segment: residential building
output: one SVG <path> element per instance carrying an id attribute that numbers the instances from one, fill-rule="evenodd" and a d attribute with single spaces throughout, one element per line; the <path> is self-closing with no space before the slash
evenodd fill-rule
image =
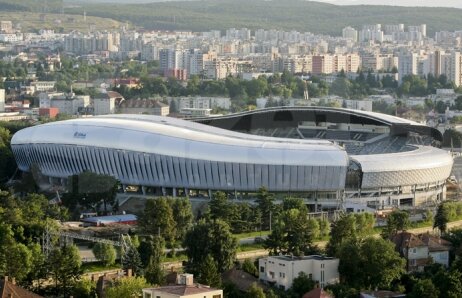
<path id="1" fill-rule="evenodd" d="M 178 104 L 179 110 L 190 108 L 197 109 L 211 109 L 218 108 L 228 110 L 231 106 L 231 102 L 230 98 L 224 97 L 182 97 L 178 99 L 172 97 L 172 100 L 178 100 Z"/>
<path id="2" fill-rule="evenodd" d="M 13 31 L 13 26 L 12 21 L 0 21 L 0 31 L 3 33 L 12 33 Z"/>
<path id="3" fill-rule="evenodd" d="M 151 99 L 131 99 L 122 101 L 118 108 L 118 112 L 125 114 L 147 114 L 163 116 L 167 116 L 169 113 L 169 105 L 163 103 L 157 100 Z"/>
<path id="4" fill-rule="evenodd" d="M 193 282 L 193 274 L 180 274 L 177 279 L 177 285 L 172 285 L 164 286 L 156 288 L 147 288 L 143 289 L 143 298 L 223 298 L 223 290 L 219 289 L 212 288 L 208 286 L 199 284 Z"/>
<path id="5" fill-rule="evenodd" d="M 26 290 L 16 285 L 15 278 L 11 279 L 7 276 L 3 278 L 5 279 L 0 280 L 0 298 L 39 298 L 43 297 L 31 292 Z"/>
<path id="6" fill-rule="evenodd" d="M 6 112 L 5 111 L 5 89 L 0 89 L 0 113 Z"/>
<path id="7" fill-rule="evenodd" d="M 329 74 L 333 72 L 333 57 L 330 55 L 316 55 L 312 57 L 312 73 L 315 74 Z"/>
<path id="8" fill-rule="evenodd" d="M 311 256 L 300 257 L 284 256 L 270 256 L 259 260 L 259 279 L 262 281 L 273 284 L 282 289 L 286 290 L 291 288 L 294 279 L 302 272 L 314 280 L 319 282 L 321 288 L 329 284 L 339 283 L 339 273 L 338 271 L 339 259 L 315 255 Z"/>
<path id="9" fill-rule="evenodd" d="M 80 113 L 84 109 L 90 106 L 91 102 L 90 100 L 90 96 L 78 95 L 70 94 L 65 96 L 53 98 L 51 101 L 51 107 L 58 109 L 60 114 L 75 115 Z"/>
<path id="10" fill-rule="evenodd" d="M 116 110 L 116 106 L 120 104 L 124 99 L 118 92 L 110 91 L 106 92 L 108 93 L 101 93 L 94 98 L 93 101 L 93 111 L 94 115 L 99 115 L 114 114 Z"/>
<path id="11" fill-rule="evenodd" d="M 381 24 L 376 24 L 374 25 L 364 25 L 362 30 L 359 33 L 359 41 L 362 42 L 367 42 L 371 41 L 376 42 L 383 42 L 384 38 L 384 35 L 382 30 L 381 29 Z"/>
<path id="12" fill-rule="evenodd" d="M 403 78 L 404 77 L 408 75 L 417 75 L 418 73 L 418 67 L 419 55 L 416 53 L 410 53 L 406 54 L 403 54 L 399 55 L 398 65 L 399 81 L 401 82 Z"/>
<path id="13" fill-rule="evenodd" d="M 36 82 L 31 82 L 31 84 L 29 84 L 35 88 L 35 92 L 45 92 L 52 91 L 55 89 L 56 81 L 34 81 Z"/>
<path id="14" fill-rule="evenodd" d="M 342 34 L 343 38 L 349 39 L 355 42 L 359 41 L 358 40 L 358 31 L 355 29 L 351 27 L 346 27 L 342 30 Z"/>
<path id="15" fill-rule="evenodd" d="M 424 267 L 432 263 L 432 262 L 441 264 L 447 268 L 449 265 L 449 257 L 450 243 L 436 236 L 425 234 L 417 235 L 407 232 L 402 232 L 394 236 L 391 240 L 395 243 L 396 249 L 402 257 L 406 259 L 406 268 L 408 272 L 420 272 L 424 270 Z"/>

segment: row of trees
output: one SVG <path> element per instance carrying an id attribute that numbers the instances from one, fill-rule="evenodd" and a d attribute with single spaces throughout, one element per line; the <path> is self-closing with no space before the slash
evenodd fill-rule
<path id="1" fill-rule="evenodd" d="M 53 230 L 57 229 L 55 221 L 67 219 L 67 209 L 56 205 L 50 205 L 46 197 L 35 194 L 30 194 L 22 198 L 17 197 L 8 192 L 0 191 L 0 275 L 6 275 L 16 279 L 19 284 L 39 292 L 40 280 L 52 278 L 54 286 L 50 292 L 56 295 L 69 295 L 72 285 L 79 279 L 81 272 L 81 263 L 77 247 L 70 245 L 60 246 L 56 243 L 57 239 L 51 239 L 53 245 L 48 254 L 44 254 L 40 242 L 46 229 Z"/>

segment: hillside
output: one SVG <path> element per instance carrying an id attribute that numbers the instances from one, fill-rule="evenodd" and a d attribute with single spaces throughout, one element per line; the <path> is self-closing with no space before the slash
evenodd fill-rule
<path id="1" fill-rule="evenodd" d="M 0 0 L 0 11 L 18 11 L 41 12 L 60 12 L 63 4 L 63 0 Z"/>
<path id="2" fill-rule="evenodd" d="M 83 16 L 64 14 L 47 14 L 43 15 L 39 13 L 27 12 L 10 12 L 0 11 L 0 20 L 11 20 L 16 25 L 20 24 L 21 28 L 23 32 L 33 32 L 42 29 L 52 29 L 58 32 L 69 32 L 74 30 L 78 30 L 84 32 L 88 31 L 89 29 L 102 30 L 108 30 L 120 28 L 122 24 L 119 22 L 111 19 L 98 17 L 88 17 L 86 22 L 83 21 Z"/>
<path id="3" fill-rule="evenodd" d="M 326 34 L 339 35 L 342 28 L 348 25 L 359 27 L 363 24 L 378 23 L 394 23 L 415 24 L 426 23 L 430 35 L 439 30 L 462 30 L 460 19 L 462 15 L 462 10 L 450 8 L 401 7 L 364 5 L 356 6 L 339 6 L 317 2 L 297 0 L 287 0 L 283 1 L 269 0 L 205 0 L 203 1 L 190 1 L 164 2 L 144 4 L 83 4 L 79 7 L 70 8 L 65 11 L 80 14 L 86 9 L 87 14 L 132 22 L 133 24 L 151 29 L 184 30 L 201 31 L 213 29 L 224 29 L 232 27 L 247 27 L 252 29 L 261 28 L 307 31 Z"/>

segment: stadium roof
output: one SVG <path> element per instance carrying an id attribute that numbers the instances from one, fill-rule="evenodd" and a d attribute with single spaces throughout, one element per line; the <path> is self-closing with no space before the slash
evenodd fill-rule
<path id="1" fill-rule="evenodd" d="M 24 129 L 15 134 L 12 139 L 12 144 L 17 145 L 34 143 L 39 144 L 60 144 L 99 147 L 158 154 L 196 159 L 244 163 L 267 164 L 340 166 L 348 164 L 348 158 L 346 153 L 343 149 L 329 141 L 317 140 L 304 140 L 264 137 L 234 132 L 184 120 L 174 118 L 149 115 L 112 115 L 97 117 L 76 119 L 49 123 Z"/>

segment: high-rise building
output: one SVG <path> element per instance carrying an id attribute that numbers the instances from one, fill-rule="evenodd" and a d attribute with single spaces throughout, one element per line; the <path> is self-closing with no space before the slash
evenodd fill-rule
<path id="1" fill-rule="evenodd" d="M 383 42 L 384 38 L 384 34 L 382 30 L 381 31 L 381 26 L 380 24 L 376 24 L 374 25 L 364 25 L 362 29 L 359 33 L 359 41 L 362 42 L 374 41 L 375 42 Z"/>
<path id="2" fill-rule="evenodd" d="M 358 39 L 358 31 L 355 29 L 351 27 L 345 27 L 344 29 L 343 27 L 342 34 L 343 38 L 350 39 L 357 43 Z"/>
<path id="3" fill-rule="evenodd" d="M 315 74 L 329 74 L 333 72 L 333 59 L 332 55 L 316 55 L 312 57 L 312 69 L 313 67 L 312 73 Z"/>
<path id="4" fill-rule="evenodd" d="M 416 53 L 409 53 L 405 54 L 400 54 L 399 57 L 398 67 L 399 81 L 401 82 L 403 78 L 404 77 L 408 75 L 417 75 L 418 73 L 418 61 L 419 55 Z"/>

